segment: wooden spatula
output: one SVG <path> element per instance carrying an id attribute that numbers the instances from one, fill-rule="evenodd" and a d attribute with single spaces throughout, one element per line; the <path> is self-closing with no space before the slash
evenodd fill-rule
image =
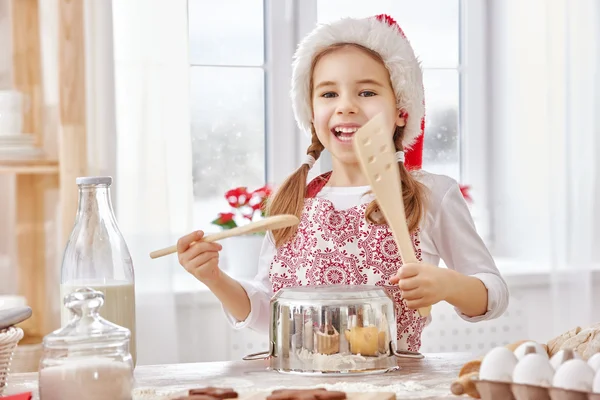
<path id="1" fill-rule="evenodd" d="M 268 217 L 258 221 L 242 226 L 227 230 L 214 234 L 205 236 L 200 240 L 207 242 L 213 242 L 227 238 L 237 236 L 284 228 L 296 225 L 299 223 L 299 219 L 294 215 L 285 214 Z M 177 246 L 174 245 L 169 247 L 151 252 L 149 256 L 153 259 L 168 255 L 177 252 Z"/>
<path id="2" fill-rule="evenodd" d="M 402 194 L 400 175 L 395 155 L 395 148 L 389 127 L 385 127 L 383 115 L 378 114 L 355 133 L 353 137 L 353 145 L 363 171 L 366 176 L 375 195 L 380 209 L 388 223 L 399 249 L 404 263 L 417 263 L 418 261 L 415 255 L 411 238 L 408 231 Z M 421 316 L 429 316 L 431 306 L 418 310 Z"/>

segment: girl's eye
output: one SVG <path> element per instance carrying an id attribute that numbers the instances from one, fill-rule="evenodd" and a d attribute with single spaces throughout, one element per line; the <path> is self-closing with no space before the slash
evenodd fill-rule
<path id="1" fill-rule="evenodd" d="M 372 91 L 366 90 L 360 93 L 361 96 L 366 97 L 371 97 L 376 95 L 376 93 Z"/>
<path id="2" fill-rule="evenodd" d="M 321 97 L 328 98 L 332 98 L 337 96 L 338 95 L 334 92 L 326 92 L 322 94 Z"/>

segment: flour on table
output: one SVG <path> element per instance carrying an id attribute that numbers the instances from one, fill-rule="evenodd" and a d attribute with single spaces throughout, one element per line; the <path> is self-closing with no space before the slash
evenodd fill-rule
<path id="1" fill-rule="evenodd" d="M 410 394 L 412 398 L 427 398 L 436 395 L 449 395 L 448 388 L 430 389 L 415 381 L 405 381 L 390 385 L 376 385 L 365 383 L 361 383 L 343 382 L 331 384 L 319 384 L 310 387 L 315 387 L 347 392 L 394 392 L 398 396 Z M 168 400 L 177 396 L 185 395 L 190 387 L 183 389 L 174 389 L 172 386 L 169 390 L 146 388 L 138 388 L 133 390 L 133 400 Z M 306 388 L 301 386 L 286 385 L 284 386 L 274 386 L 266 388 L 255 389 L 251 388 L 233 388 L 241 395 L 262 392 L 269 393 L 275 390 L 281 389 Z"/>
<path id="2" fill-rule="evenodd" d="M 338 353 L 329 355 L 317 353 L 314 353 L 306 349 L 302 349 L 296 351 L 293 353 L 299 361 L 301 361 L 304 367 L 303 370 L 312 370 L 325 371 L 329 370 L 333 371 L 356 370 L 372 368 L 372 360 L 360 355 L 346 354 L 342 354 Z"/>

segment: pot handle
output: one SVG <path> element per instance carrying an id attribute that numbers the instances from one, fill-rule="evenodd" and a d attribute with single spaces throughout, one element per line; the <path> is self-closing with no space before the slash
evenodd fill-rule
<path id="1" fill-rule="evenodd" d="M 269 351 L 264 351 L 262 352 L 254 353 L 244 356 L 243 359 L 245 361 L 261 360 L 265 360 L 269 358 L 271 356 L 271 352 Z"/>
<path id="2" fill-rule="evenodd" d="M 398 350 L 394 349 L 394 347 L 392 341 L 389 342 L 390 352 L 397 357 L 402 358 L 423 359 L 424 357 L 423 353 L 406 350 Z"/>
<path id="3" fill-rule="evenodd" d="M 243 359 L 244 361 L 263 360 L 269 359 L 269 358 L 273 356 L 274 350 L 274 344 L 275 343 L 271 342 L 269 350 L 251 354 L 244 356 Z"/>

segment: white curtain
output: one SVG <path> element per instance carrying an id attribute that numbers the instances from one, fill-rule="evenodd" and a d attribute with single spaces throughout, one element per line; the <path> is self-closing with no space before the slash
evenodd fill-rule
<path id="1" fill-rule="evenodd" d="M 549 62 L 552 69 L 550 90 L 548 94 L 548 113 L 555 128 L 555 135 L 550 135 L 552 146 L 550 156 L 558 162 L 550 162 L 551 188 L 550 195 L 553 219 L 551 242 L 552 254 L 552 306 L 555 311 L 554 330 L 559 331 L 600 320 L 598 309 L 594 314 L 594 273 L 600 264 L 600 260 L 597 248 L 599 241 L 597 227 L 600 222 L 599 178 L 600 120 L 597 113 L 600 108 L 600 4 L 594 0 L 584 0 L 575 2 L 557 1 L 549 3 L 548 23 L 550 28 L 548 34 L 551 47 Z M 555 96 L 556 91 L 562 95 Z"/>
<path id="2" fill-rule="evenodd" d="M 534 304 L 528 304 L 529 333 L 534 339 L 546 340 L 576 326 L 584 326 L 600 319 L 599 309 L 594 310 L 593 278 L 599 264 L 599 226 L 600 128 L 598 116 L 600 93 L 600 4 L 594 0 L 571 2 L 564 0 L 507 1 L 490 3 L 491 39 L 491 55 L 490 62 L 492 93 L 490 110 L 493 172 L 491 176 L 493 221 L 495 235 L 494 250 L 499 259 L 516 260 L 517 269 L 511 273 L 533 272 L 539 292 Z"/>
<path id="3" fill-rule="evenodd" d="M 178 348 L 173 273 L 178 267 L 176 255 L 153 260 L 148 257 L 150 251 L 173 244 L 181 234 L 191 231 L 192 193 L 192 172 L 189 108 L 187 2 L 183 0 L 129 0 L 113 2 L 114 59 L 117 142 L 116 179 L 115 184 L 117 217 L 132 254 L 136 275 L 138 364 L 178 362 Z"/>

